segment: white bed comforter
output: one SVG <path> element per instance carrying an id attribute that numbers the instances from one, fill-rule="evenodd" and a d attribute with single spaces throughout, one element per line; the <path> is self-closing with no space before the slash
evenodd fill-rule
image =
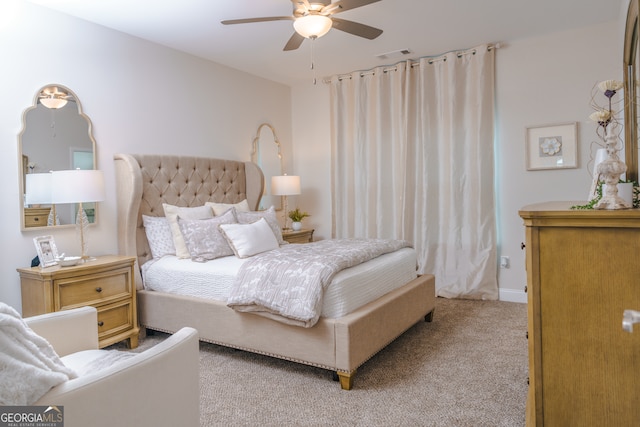
<path id="1" fill-rule="evenodd" d="M 407 241 L 375 239 L 336 239 L 321 241 L 303 245 L 289 245 L 252 257 L 242 265 L 232 287 L 227 303 L 228 306 L 238 311 L 256 313 L 285 323 L 307 327 L 313 326 L 319 319 L 324 288 L 331 282 L 334 275 L 343 269 L 354 266 L 390 252 L 409 246 Z"/>

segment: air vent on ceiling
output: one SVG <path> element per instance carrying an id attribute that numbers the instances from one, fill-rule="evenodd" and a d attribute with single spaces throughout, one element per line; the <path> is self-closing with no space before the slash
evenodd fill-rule
<path id="1" fill-rule="evenodd" d="M 379 59 L 384 59 L 382 60 L 398 58 L 407 55 L 411 54 L 412 52 L 410 49 L 406 48 L 404 49 L 400 49 L 376 55 Z"/>

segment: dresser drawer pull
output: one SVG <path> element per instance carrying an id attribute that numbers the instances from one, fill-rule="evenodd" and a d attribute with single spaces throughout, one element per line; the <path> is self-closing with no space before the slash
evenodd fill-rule
<path id="1" fill-rule="evenodd" d="M 100 287 L 98 287 L 94 290 L 97 290 L 95 291 L 99 293 L 102 292 L 102 288 Z"/>
<path id="2" fill-rule="evenodd" d="M 523 250 L 527 247 L 526 246 L 524 242 L 521 242 L 521 246 L 520 244 L 521 250 Z"/>
<path id="3" fill-rule="evenodd" d="M 99 328 L 100 327 L 104 326 L 104 322 L 103 321 L 99 321 L 98 324 Z"/>
<path id="4" fill-rule="evenodd" d="M 524 287 L 524 292 L 527 293 L 528 292 L 528 288 L 526 284 Z"/>

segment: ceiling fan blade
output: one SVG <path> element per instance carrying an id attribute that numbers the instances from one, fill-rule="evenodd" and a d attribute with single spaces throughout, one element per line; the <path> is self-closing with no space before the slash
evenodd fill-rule
<path id="1" fill-rule="evenodd" d="M 320 13 L 324 15 L 329 14 L 334 14 L 342 12 L 348 10 L 353 9 L 377 2 L 382 0 L 340 0 L 327 5 L 323 8 Z"/>
<path id="2" fill-rule="evenodd" d="M 300 47 L 305 38 L 296 32 L 294 32 L 294 33 L 285 46 L 283 50 L 286 51 L 294 50 Z"/>
<path id="3" fill-rule="evenodd" d="M 283 20 L 292 20 L 296 19 L 292 16 L 278 16 L 274 17 L 250 18 L 245 19 L 241 19 L 225 20 L 221 21 L 222 24 L 227 25 L 247 23 L 263 22 Z"/>
<path id="4" fill-rule="evenodd" d="M 303 7 L 305 13 L 309 11 L 311 8 L 311 6 L 308 0 L 291 0 L 294 6 L 295 11 L 296 10 L 300 7 Z"/>
<path id="5" fill-rule="evenodd" d="M 376 38 L 383 33 L 383 30 L 363 24 L 338 18 L 332 17 L 333 24 L 333 28 L 358 36 L 371 40 Z"/>

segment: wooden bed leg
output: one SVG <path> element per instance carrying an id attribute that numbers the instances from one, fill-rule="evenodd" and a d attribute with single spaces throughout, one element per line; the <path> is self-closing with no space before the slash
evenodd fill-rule
<path id="1" fill-rule="evenodd" d="M 435 308 L 430 312 L 426 314 L 428 315 L 425 316 L 425 322 L 432 322 L 433 320 L 433 319 Z"/>
<path id="2" fill-rule="evenodd" d="M 344 390 L 351 390 L 353 382 L 353 377 L 355 374 L 355 370 L 350 373 L 345 372 L 337 371 L 337 375 L 339 379 L 341 387 Z"/>

